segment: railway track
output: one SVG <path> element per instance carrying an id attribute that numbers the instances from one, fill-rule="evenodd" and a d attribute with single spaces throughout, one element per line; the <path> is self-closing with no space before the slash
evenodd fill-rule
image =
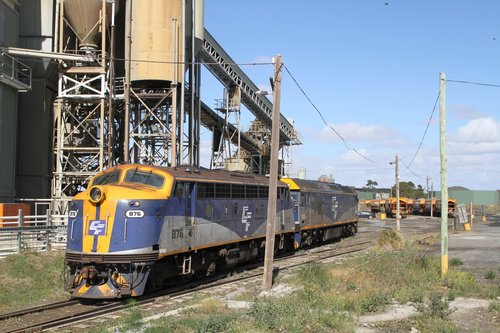
<path id="1" fill-rule="evenodd" d="M 246 265 L 238 269 L 238 272 L 246 272 L 229 278 L 227 274 L 215 275 L 203 280 L 186 283 L 180 287 L 170 289 L 135 299 L 134 306 L 139 307 L 154 303 L 161 298 L 174 299 L 193 294 L 202 290 L 208 290 L 235 283 L 262 277 L 262 262 Z M 61 328 L 71 324 L 91 319 L 94 320 L 105 315 L 125 310 L 132 306 L 128 300 L 121 300 L 105 304 L 82 311 L 72 313 L 48 320 L 31 324 L 26 324 L 19 328 L 3 330 L 0 329 L 1 332 L 11 333 L 24 332 L 39 332 L 57 328 Z M 309 249 L 292 255 L 277 257 L 274 265 L 280 272 L 309 263 L 365 250 L 373 244 L 371 240 L 340 246 L 332 244 L 325 247 Z M 0 322 L 10 319 L 18 319 L 33 314 L 80 304 L 80 300 L 70 300 L 66 301 L 40 306 L 0 315 Z"/>
<path id="2" fill-rule="evenodd" d="M 54 309 L 63 308 L 74 304 L 78 304 L 80 302 L 77 300 L 67 300 L 34 307 L 3 314 L 0 314 L 0 322 L 9 319 L 23 316 L 34 313 L 41 312 Z"/>

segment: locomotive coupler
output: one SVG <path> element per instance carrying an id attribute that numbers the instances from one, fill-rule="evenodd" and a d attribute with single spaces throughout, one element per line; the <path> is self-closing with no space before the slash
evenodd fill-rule
<path id="1" fill-rule="evenodd" d="M 81 270 L 81 274 L 82 278 L 91 280 L 95 278 L 98 274 L 99 273 L 95 266 L 84 266 Z"/>

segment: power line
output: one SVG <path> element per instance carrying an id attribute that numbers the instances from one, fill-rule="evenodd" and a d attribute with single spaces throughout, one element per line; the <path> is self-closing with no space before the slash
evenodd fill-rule
<path id="1" fill-rule="evenodd" d="M 410 166 L 411 166 L 415 159 L 421 147 L 426 135 L 431 122 L 437 105 L 439 100 L 440 94 L 440 92 L 439 91 L 433 108 L 423 135 L 417 149 L 412 158 L 408 166 L 407 167 L 408 170 Z"/>
<path id="2" fill-rule="evenodd" d="M 332 173 L 354 173 L 367 172 L 367 171 L 371 172 L 382 171 L 390 170 L 394 169 L 392 167 L 382 168 L 337 168 L 336 167 L 332 168 Z M 330 172 L 327 170 L 313 170 L 305 168 L 307 172 L 319 173 Z"/>
<path id="3" fill-rule="evenodd" d="M 183 64 L 186 65 L 221 65 L 217 62 L 199 62 L 177 61 L 169 61 L 155 60 L 137 59 L 133 59 L 119 58 L 115 57 L 113 58 L 108 58 L 105 60 L 124 61 L 124 62 L 128 61 L 140 63 L 166 64 L 179 65 Z M 223 63 L 228 65 L 245 66 L 258 66 L 273 65 L 273 62 L 249 62 L 247 63 L 225 62 Z M 46 60 L 32 58 L 27 55 L 21 55 L 20 58 L 29 58 L 25 61 L 44 63 L 48 61 Z M 93 57 L 89 57 L 88 62 L 96 62 L 99 60 Z M 58 59 L 49 59 L 48 62 L 52 62 L 59 65 Z"/>
<path id="4" fill-rule="evenodd" d="M 356 149 L 349 145 L 346 141 L 342 136 L 334 127 L 327 123 L 322 113 L 321 112 L 312 101 L 308 95 L 306 93 L 292 74 L 286 65 L 282 65 L 286 68 L 285 69 L 301 92 L 305 97 L 311 105 L 317 112 L 325 125 L 331 129 L 342 141 L 347 149 L 351 151 L 353 151 L 366 160 L 373 163 L 377 164 L 379 162 L 376 162 L 370 159 L 362 154 Z"/>
<path id="5" fill-rule="evenodd" d="M 484 83 L 468 81 L 458 80 L 446 80 L 446 82 L 458 83 L 474 85 L 484 86 L 500 88 L 500 85 L 496 84 Z"/>
<path id="6" fill-rule="evenodd" d="M 126 61 L 136 62 L 143 63 L 147 63 L 170 64 L 175 64 L 179 65 L 183 64 L 188 65 L 194 64 L 193 65 L 201 64 L 199 65 L 222 65 L 218 62 L 199 62 L 177 61 L 167 61 L 153 60 L 135 59 L 131 59 L 129 60 L 125 58 L 113 58 L 113 60 Z M 256 66 L 269 65 L 273 65 L 273 63 L 271 62 L 252 62 L 244 63 L 226 62 L 222 63 L 225 64 L 229 65 L 246 66 Z"/>
<path id="7" fill-rule="evenodd" d="M 409 167 L 404 161 L 405 160 L 401 159 L 400 160 L 406 168 L 407 169 L 403 171 L 409 170 L 414 176 L 415 176 L 421 179 L 428 179 L 425 177 L 423 177 L 417 174 L 411 169 Z"/>

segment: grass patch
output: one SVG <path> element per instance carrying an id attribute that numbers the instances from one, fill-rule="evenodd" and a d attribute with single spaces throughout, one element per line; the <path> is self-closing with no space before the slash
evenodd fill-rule
<path id="1" fill-rule="evenodd" d="M 392 229 L 384 229 L 379 235 L 377 240 L 377 244 L 381 247 L 396 249 L 400 249 L 404 246 L 404 242 L 400 234 L 396 231 Z"/>
<path id="2" fill-rule="evenodd" d="M 411 322 L 413 327 L 414 327 L 421 332 L 432 332 L 449 333 L 453 333 L 458 332 L 458 328 L 452 321 L 438 317 L 432 316 L 420 315 L 413 318 Z"/>
<path id="3" fill-rule="evenodd" d="M 208 314 L 178 318 L 166 318 L 161 320 L 151 327 L 147 328 L 144 332 L 149 333 L 199 333 L 238 332 L 248 332 L 247 328 L 251 328 L 247 326 L 248 320 L 243 322 L 244 321 L 239 320 L 241 313 L 237 312 L 226 312 L 228 313 L 207 315 Z"/>
<path id="4" fill-rule="evenodd" d="M 63 298 L 67 298 L 68 294 L 64 290 L 64 285 L 62 276 L 64 268 L 64 252 L 59 252 L 40 253 L 32 252 L 11 255 L 0 261 L 0 295 L 0 310 L 4 311 L 32 304 Z"/>
<path id="5" fill-rule="evenodd" d="M 143 325 L 142 324 L 141 320 L 143 317 L 142 311 L 138 308 L 136 307 L 135 302 L 136 301 L 132 300 L 130 302 L 130 307 L 128 308 L 127 315 L 122 318 L 121 320 L 122 322 L 121 327 L 122 331 L 134 330 L 139 328 Z"/>
<path id="6" fill-rule="evenodd" d="M 267 332 L 337 332 L 351 332 L 354 327 L 354 322 L 350 315 L 336 312 L 323 301 L 320 300 L 311 302 L 311 298 L 304 299 L 302 292 L 289 297 L 269 299 L 254 303 L 249 312 L 249 316 L 253 319 L 254 324 L 258 331 Z"/>
<path id="7" fill-rule="evenodd" d="M 235 333 L 252 332 L 268 333 L 275 332 L 352 332 L 356 326 L 355 316 L 379 310 L 383 307 L 394 302 L 405 303 L 409 301 L 417 304 L 419 312 L 416 316 L 403 320 L 376 324 L 384 332 L 394 332 L 409 331 L 413 327 L 422 332 L 457 332 L 458 328 L 449 318 L 451 312 L 448 301 L 457 296 L 479 296 L 494 297 L 500 289 L 488 288 L 480 284 L 472 274 L 452 268 L 446 278 L 441 278 L 440 269 L 440 258 L 428 256 L 425 251 L 413 248 L 396 250 L 392 246 L 383 247 L 360 256 L 354 256 L 339 263 L 329 265 L 313 262 L 299 268 L 290 276 L 284 277 L 282 283 L 297 285 L 294 293 L 280 297 L 252 297 L 253 303 L 249 309 L 232 310 L 222 301 L 215 299 L 200 299 L 176 316 L 161 319 L 152 326 L 140 330 L 148 333 L 165 332 L 177 333 L 220 332 L 231 332 Z M 136 323 L 140 323 L 140 316 L 131 311 L 127 324 L 130 329 L 137 329 Z M 490 308 L 494 311 L 499 308 L 496 302 Z M 387 244 L 401 244 L 400 240 L 395 243 L 389 240 Z M 393 233 L 388 239 L 395 239 Z"/>
<path id="8" fill-rule="evenodd" d="M 420 314 L 407 319 L 396 321 L 391 321 L 379 323 L 376 326 L 380 332 L 389 333 L 411 332 L 412 328 L 416 329 L 420 332 L 428 332 L 451 333 L 459 332 L 458 328 L 453 322 L 449 320 L 445 320 L 438 317 L 431 317 Z"/>
<path id="9" fill-rule="evenodd" d="M 494 299 L 496 300 L 491 301 L 490 306 L 489 304 L 489 309 L 497 312 L 500 312 L 500 300 Z"/>
<path id="10" fill-rule="evenodd" d="M 452 258 L 450 261 L 450 266 L 459 266 L 463 265 L 463 261 L 461 259 L 457 258 Z"/>
<path id="11" fill-rule="evenodd" d="M 445 320 L 449 318 L 449 315 L 454 311 L 449 308 L 449 301 L 445 298 L 438 294 L 431 294 L 427 302 L 420 303 L 417 308 L 420 313 L 425 316 L 439 318 Z"/>
<path id="12" fill-rule="evenodd" d="M 496 278 L 496 273 L 492 270 L 488 271 L 485 275 L 485 278 L 491 280 L 492 280 Z"/>

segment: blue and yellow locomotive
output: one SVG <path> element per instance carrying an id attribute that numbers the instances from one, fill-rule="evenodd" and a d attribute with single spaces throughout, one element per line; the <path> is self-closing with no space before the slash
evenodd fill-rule
<path id="1" fill-rule="evenodd" d="M 160 289 L 171 283 L 198 275 L 206 275 L 235 266 L 240 263 L 263 257 L 266 231 L 268 192 L 268 178 L 249 174 L 182 166 L 174 168 L 129 164 L 111 168 L 93 177 L 86 191 L 78 194 L 70 204 L 69 214 L 66 262 L 70 269 L 69 289 L 73 297 L 101 299 L 142 295 L 147 290 Z M 276 251 L 290 251 L 303 245 L 321 242 L 355 232 L 357 223 L 356 214 L 357 198 L 353 192 L 334 184 L 322 185 L 318 182 L 292 179 L 282 179 L 277 188 Z"/>

